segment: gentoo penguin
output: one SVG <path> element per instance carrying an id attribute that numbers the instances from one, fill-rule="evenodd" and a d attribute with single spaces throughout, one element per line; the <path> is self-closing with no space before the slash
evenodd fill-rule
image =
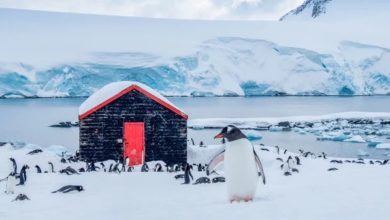
<path id="1" fill-rule="evenodd" d="M 80 192 L 84 190 L 83 186 L 79 185 L 68 185 L 64 186 L 57 190 L 52 192 L 52 193 L 63 192 L 61 193 L 66 193 L 74 191 L 76 191 Z"/>
<path id="2" fill-rule="evenodd" d="M 35 167 L 37 171 L 37 173 L 42 173 L 42 172 L 41 168 L 37 165 L 35 165 Z"/>
<path id="3" fill-rule="evenodd" d="M 8 177 L 7 176 L 6 188 L 5 193 L 8 194 L 14 194 L 15 190 L 16 182 L 16 174 L 13 172 L 12 171 Z"/>
<path id="4" fill-rule="evenodd" d="M 30 200 L 28 196 L 24 194 L 20 194 L 13 200 L 12 201 L 12 202 L 17 201 L 19 201 Z"/>
<path id="5" fill-rule="evenodd" d="M 52 162 L 48 162 L 49 166 L 50 164 L 51 172 L 54 173 L 55 173 L 54 168 L 54 166 Z"/>
<path id="6" fill-rule="evenodd" d="M 19 176 L 19 180 L 20 180 L 19 184 L 16 185 L 24 185 L 27 180 L 27 177 L 26 170 L 30 168 L 29 167 L 28 165 L 24 165 L 21 170 Z"/>
<path id="7" fill-rule="evenodd" d="M 183 184 L 189 184 L 191 180 L 190 181 L 190 177 L 193 181 L 193 177 L 191 172 L 191 168 L 190 164 L 187 164 L 185 167 L 184 173 L 184 177 L 185 181 Z"/>
<path id="8" fill-rule="evenodd" d="M 221 132 L 214 137 L 217 138 L 224 138 L 227 140 L 224 151 L 215 156 L 208 165 L 207 173 L 210 173 L 218 164 L 224 160 L 224 165 L 226 180 L 228 195 L 230 202 L 237 201 L 252 201 L 256 193 L 258 176 L 261 175 L 263 183 L 265 184 L 265 176 L 262 165 L 258 156 L 255 151 L 253 146 L 246 136 L 242 133 L 240 129 L 234 126 L 230 125 L 224 128 L 223 128 Z"/>
<path id="9" fill-rule="evenodd" d="M 14 174 L 17 174 L 17 164 L 14 158 L 9 158 L 12 163 L 13 171 Z"/>
<path id="10" fill-rule="evenodd" d="M 206 183 L 209 184 L 211 182 L 210 179 L 211 178 L 205 177 L 201 177 L 199 178 L 195 181 L 196 182 L 192 184 L 194 185 Z"/>

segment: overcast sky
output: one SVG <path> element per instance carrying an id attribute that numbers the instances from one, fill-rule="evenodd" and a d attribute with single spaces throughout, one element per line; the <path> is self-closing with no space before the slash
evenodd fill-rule
<path id="1" fill-rule="evenodd" d="M 301 4 L 305 0 L 0 0 L 0 8 L 12 8 L 51 11 L 95 14 L 112 15 L 145 17 L 164 18 L 195 19 L 218 19 L 241 20 L 277 20 L 287 12 Z"/>

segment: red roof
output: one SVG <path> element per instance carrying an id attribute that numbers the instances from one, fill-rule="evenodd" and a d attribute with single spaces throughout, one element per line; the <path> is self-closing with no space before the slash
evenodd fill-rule
<path id="1" fill-rule="evenodd" d="M 187 120 L 188 119 L 188 115 L 183 112 L 174 106 L 173 106 L 169 103 L 168 103 L 161 99 L 144 89 L 137 85 L 131 85 L 108 99 L 95 106 L 91 108 L 87 111 L 79 116 L 79 119 L 82 120 L 102 108 L 121 97 L 126 94 L 134 90 L 135 90 L 141 93 L 151 99 L 155 101 L 161 105 Z"/>

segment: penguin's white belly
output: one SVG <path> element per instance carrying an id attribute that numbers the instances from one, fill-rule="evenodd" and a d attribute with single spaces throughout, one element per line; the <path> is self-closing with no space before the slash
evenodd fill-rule
<path id="1" fill-rule="evenodd" d="M 225 154 L 224 163 L 226 179 L 228 194 L 230 200 L 253 199 L 256 193 L 258 176 L 256 164 L 255 159 L 253 152 L 253 148 L 250 142 L 246 139 L 240 139 L 235 141 L 227 143 Z"/>
<path id="2" fill-rule="evenodd" d="M 13 194 L 15 192 L 15 188 L 16 180 L 14 176 L 9 176 L 7 179 L 6 189 L 6 193 L 11 194 Z"/>

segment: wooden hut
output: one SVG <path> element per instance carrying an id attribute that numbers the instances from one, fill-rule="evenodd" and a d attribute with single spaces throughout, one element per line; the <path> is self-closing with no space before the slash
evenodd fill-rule
<path id="1" fill-rule="evenodd" d="M 83 160 L 92 162 L 102 161 L 110 159 L 116 160 L 129 159 L 129 165 L 135 165 L 142 164 L 149 161 L 161 160 L 168 164 L 183 163 L 187 161 L 187 122 L 188 116 L 181 110 L 160 94 L 142 83 L 126 81 L 112 83 L 107 85 L 89 97 L 79 108 L 79 116 L 80 134 L 79 138 L 80 150 L 80 155 Z"/>

